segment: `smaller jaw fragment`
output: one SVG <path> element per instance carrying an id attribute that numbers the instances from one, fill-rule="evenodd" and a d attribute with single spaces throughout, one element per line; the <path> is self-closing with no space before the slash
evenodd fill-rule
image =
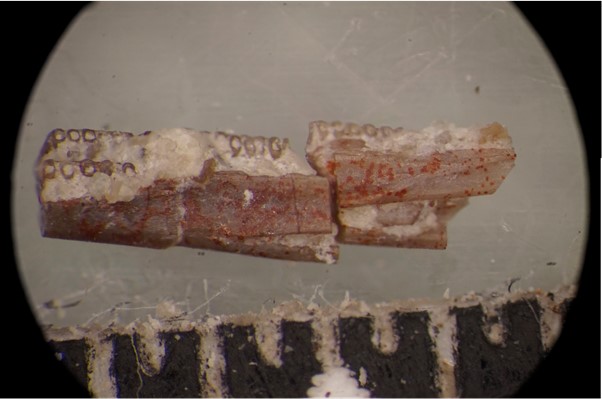
<path id="1" fill-rule="evenodd" d="M 409 201 L 464 197 L 494 193 L 513 167 L 516 156 L 506 129 L 497 123 L 478 128 L 458 128 L 450 124 L 433 125 L 419 132 L 407 131 L 401 128 L 393 129 L 386 127 L 376 128 L 370 125 L 343 124 L 339 122 L 329 123 L 319 121 L 310 123 L 310 132 L 306 148 L 308 163 L 335 185 L 337 206 L 342 207 Z"/>
<path id="2" fill-rule="evenodd" d="M 435 124 L 420 131 L 411 131 L 401 128 L 379 127 L 349 123 L 316 121 L 309 124 L 309 135 L 306 147 L 306 156 L 311 166 L 332 185 L 340 230 L 337 239 L 342 243 L 417 248 L 444 249 L 447 245 L 447 221 L 467 203 L 466 196 L 493 194 L 512 169 L 516 155 L 506 129 L 498 123 L 472 128 L 457 128 L 451 124 Z"/>

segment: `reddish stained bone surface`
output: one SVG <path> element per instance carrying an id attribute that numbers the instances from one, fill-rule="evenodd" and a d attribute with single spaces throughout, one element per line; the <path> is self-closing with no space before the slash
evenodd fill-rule
<path id="1" fill-rule="evenodd" d="M 338 255 L 338 248 L 332 240 L 333 213 L 360 206 L 374 206 L 376 210 L 375 222 L 364 227 L 356 220 L 347 225 L 340 220 L 337 240 L 344 243 L 401 247 L 441 249 L 447 246 L 446 222 L 467 203 L 461 197 L 494 193 L 513 167 L 516 156 L 513 149 L 479 148 L 482 144 L 508 139 L 506 129 L 495 123 L 481 128 L 477 148 L 437 152 L 417 157 L 412 151 L 391 152 L 369 149 L 358 135 L 367 134 L 385 141 L 399 130 L 332 123 L 339 130 L 324 150 L 308 149 L 307 159 L 320 176 L 311 176 L 292 173 L 275 176 L 252 176 L 237 170 L 215 172 L 212 167 L 204 168 L 200 176 L 150 181 L 131 200 L 111 202 L 78 192 L 79 197 L 55 202 L 40 197 L 42 212 L 42 235 L 49 237 L 159 248 L 177 245 L 220 250 L 283 259 L 333 262 Z M 131 133 L 57 129 L 49 134 L 41 152 L 38 165 L 38 193 L 47 180 L 63 174 L 65 187 L 78 187 L 61 168 L 63 164 L 83 175 L 83 182 L 95 173 L 123 173 L 129 179 L 137 179 L 135 165 L 123 160 L 119 163 L 106 158 L 117 144 L 138 140 Z M 421 201 L 436 200 L 436 223 L 420 224 Z M 310 138 L 314 132 L 320 123 L 310 123 Z"/>
<path id="2" fill-rule="evenodd" d="M 180 222 L 176 193 L 176 183 L 172 180 L 157 180 L 153 186 L 142 189 L 139 194 L 133 200 L 126 202 L 109 203 L 89 198 L 79 198 L 54 202 L 42 202 L 41 228 L 43 236 L 56 238 L 157 248 L 166 248 L 177 244 L 178 238 L 178 226 Z"/>
<path id="3" fill-rule="evenodd" d="M 183 194 L 183 206 L 187 210 L 183 225 L 185 246 L 199 238 L 226 237 L 252 237 L 307 233 L 330 233 L 332 228 L 331 224 L 329 187 L 326 179 L 314 176 L 288 175 L 279 177 L 251 176 L 238 172 L 217 172 L 206 183 L 200 178 L 193 178 Z"/>
<path id="4" fill-rule="evenodd" d="M 514 166 L 515 153 L 511 150 L 501 149 L 477 149 L 473 150 L 459 150 L 442 153 L 436 153 L 408 159 L 399 154 L 392 154 L 370 151 L 351 153 L 342 152 L 334 153 L 334 159 L 328 169 L 331 178 L 336 179 L 336 192 L 339 206 L 344 207 L 405 201 L 463 197 L 490 194 L 494 193 Z"/>
<path id="5" fill-rule="evenodd" d="M 144 142 L 139 139 L 148 134 L 136 135 L 125 132 L 109 132 L 90 130 L 56 129 L 48 134 L 41 151 L 36 169 L 38 194 L 41 207 L 41 234 L 48 237 L 156 248 L 165 248 L 177 245 L 221 250 L 282 259 L 334 262 L 338 255 L 338 248 L 334 242 L 332 220 L 330 189 L 327 179 L 319 176 L 282 172 L 281 176 L 253 176 L 234 169 L 230 171 L 214 171 L 216 159 L 210 158 L 205 161 L 198 176 L 186 175 L 182 177 L 145 179 L 143 170 L 136 171 L 146 149 L 134 150 Z M 124 197 L 115 197 L 121 186 L 134 187 L 145 183 Z M 215 139 L 213 134 L 206 132 L 191 132 L 201 138 Z M 270 156 L 276 162 L 271 146 L 270 154 L 260 154 L 266 161 Z M 272 143 L 273 139 L 255 138 Z M 98 190 L 104 184 L 109 191 Z"/>
<path id="6" fill-rule="evenodd" d="M 238 172 L 219 172 L 212 175 L 207 181 L 203 178 L 194 178 L 188 184 L 182 195 L 182 205 L 187 210 L 183 222 L 183 240 L 179 245 L 197 248 L 204 248 L 279 259 L 290 259 L 304 261 L 326 261 L 316 255 L 316 249 L 324 246 L 320 242 L 321 236 L 332 234 L 332 219 L 330 209 L 331 204 L 329 186 L 327 180 L 321 177 L 292 174 L 279 177 L 251 176 Z M 331 245 L 328 251 L 335 260 L 338 256 L 338 246 Z M 303 238 L 293 244 L 285 238 L 302 234 Z"/>
<path id="7" fill-rule="evenodd" d="M 251 176 L 238 172 L 217 172 L 209 178 L 192 178 L 184 190 L 178 190 L 179 180 L 156 180 L 152 186 L 142 189 L 133 200 L 113 203 L 86 198 L 42 203 L 42 235 L 49 237 L 159 248 L 164 248 L 176 245 L 194 246 L 195 242 L 200 243 L 220 239 L 220 248 L 247 237 L 268 237 L 298 233 L 331 234 L 330 198 L 328 182 L 323 178 L 315 176 L 289 175 L 279 177 Z M 178 244 L 178 227 L 183 228 L 184 242 Z M 181 221 L 180 206 L 185 208 L 185 217 Z M 245 189 L 252 194 L 252 198 L 244 198 Z"/>
<path id="8" fill-rule="evenodd" d="M 296 209 L 298 215 L 299 231 L 302 233 L 330 233 L 332 229 L 332 209 L 330 186 L 327 179 L 317 176 L 291 175 L 293 180 Z"/>

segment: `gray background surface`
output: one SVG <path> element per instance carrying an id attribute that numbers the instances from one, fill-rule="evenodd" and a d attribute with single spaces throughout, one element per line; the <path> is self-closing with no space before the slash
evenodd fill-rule
<path id="1" fill-rule="evenodd" d="M 78 16 L 51 55 L 33 93 L 20 134 L 14 169 L 13 218 L 17 257 L 28 294 L 42 324 L 68 325 L 117 320 L 125 322 L 154 313 L 156 305 L 168 299 L 196 316 L 254 311 L 290 299 L 327 304 L 340 302 L 346 294 L 371 303 L 413 297 L 435 297 L 506 288 L 509 279 L 520 278 L 512 287 L 551 289 L 577 280 L 586 236 L 588 212 L 584 151 L 568 91 L 540 40 L 510 3 L 108 3 L 93 3 Z M 448 250 L 439 251 L 343 246 L 338 265 L 287 262 L 184 248 L 158 250 L 41 238 L 33 166 L 46 134 L 55 127 L 109 129 L 138 132 L 165 127 L 189 127 L 201 130 L 232 130 L 241 134 L 289 137 L 294 150 L 302 155 L 310 121 L 319 119 L 420 128 L 438 119 L 464 126 L 499 121 L 508 127 L 518 155 L 516 166 L 495 195 L 476 198 L 450 222 Z"/>

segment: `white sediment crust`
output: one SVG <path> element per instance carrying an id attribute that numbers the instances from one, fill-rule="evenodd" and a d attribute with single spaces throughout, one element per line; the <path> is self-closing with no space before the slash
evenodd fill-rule
<path id="1" fill-rule="evenodd" d="M 340 221 L 344 226 L 367 230 L 378 229 L 387 234 L 399 237 L 401 239 L 418 236 L 437 227 L 439 223 L 436 212 L 436 208 L 431 201 L 421 201 L 422 207 L 415 221 L 410 224 L 390 226 L 383 225 L 379 220 L 379 213 L 384 212 L 389 212 L 392 208 L 404 213 L 404 203 L 395 203 L 379 205 L 369 205 L 339 209 L 338 217 Z M 418 202 L 411 202 L 409 212 L 415 212 L 414 205 Z"/>
<path id="2" fill-rule="evenodd" d="M 487 131 L 486 126 L 472 127 L 456 127 L 454 123 L 442 122 L 435 122 L 421 130 L 408 130 L 401 128 L 391 128 L 386 126 L 377 128 L 372 125 L 360 125 L 353 123 L 345 123 L 337 122 L 329 123 L 322 121 L 310 123 L 310 134 L 306 148 L 307 153 L 311 153 L 320 149 L 336 139 L 358 139 L 364 141 L 364 150 L 400 153 L 417 156 L 426 155 L 437 152 L 442 152 L 466 149 L 482 149 L 491 148 L 508 149 L 512 148 L 511 138 L 507 133 L 491 134 Z"/>
<path id="3" fill-rule="evenodd" d="M 124 133 L 112 135 L 99 136 L 93 141 L 63 139 L 55 148 L 40 158 L 39 162 L 44 166 L 43 175 L 54 177 L 46 178 L 41 193 L 43 201 L 56 201 L 77 198 L 92 198 L 111 202 L 132 200 L 140 188 L 151 186 L 156 179 L 181 179 L 200 175 L 206 160 L 215 160 L 215 171 L 238 171 L 255 176 L 280 176 L 293 173 L 315 176 L 315 171 L 308 166 L 305 161 L 291 150 L 286 139 L 240 136 L 219 132 L 194 131 L 190 129 L 175 128 L 152 131 L 146 134 L 130 136 Z M 110 161 L 115 165 L 115 172 L 110 175 L 97 171 L 91 166 L 87 170 L 79 164 L 85 160 L 97 162 Z"/>

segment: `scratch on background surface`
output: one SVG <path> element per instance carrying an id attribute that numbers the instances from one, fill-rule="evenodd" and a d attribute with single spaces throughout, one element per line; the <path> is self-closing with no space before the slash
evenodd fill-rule
<path id="1" fill-rule="evenodd" d="M 512 232 L 512 228 L 510 226 L 505 220 L 503 217 L 500 217 L 500 225 L 502 229 L 506 232 Z"/>
<path id="2" fill-rule="evenodd" d="M 476 22 L 454 43 L 454 47 L 458 47 L 467 39 L 476 33 L 477 30 L 482 27 L 485 23 L 490 21 L 492 19 L 497 15 L 506 16 L 505 10 L 498 8 L 496 8 L 488 14 L 482 17 Z"/>
<path id="3" fill-rule="evenodd" d="M 204 283 L 205 293 L 205 302 L 204 302 L 196 307 L 195 309 L 190 312 L 188 312 L 189 316 L 195 313 L 199 310 L 204 307 L 207 307 L 206 312 L 206 314 L 209 314 L 209 303 L 229 289 L 231 280 L 228 280 L 226 286 L 222 287 L 214 294 L 210 297 L 208 297 L 208 287 L 207 280 L 203 279 Z"/>
<path id="4" fill-rule="evenodd" d="M 341 38 L 333 48 L 329 52 L 325 57 L 325 60 L 330 61 L 334 61 L 336 58 L 336 54 L 341 46 L 346 42 L 350 35 L 356 31 L 360 30 L 361 24 L 361 19 L 357 18 L 352 18 L 350 21 L 350 25 L 348 29 L 344 33 Z"/>
<path id="5" fill-rule="evenodd" d="M 156 309 L 156 306 L 152 306 L 130 307 L 124 307 L 121 305 L 127 305 L 132 303 L 129 301 L 124 301 L 126 302 L 121 302 L 117 304 L 110 308 L 98 313 L 94 313 L 91 318 L 87 320 L 84 324 L 84 326 L 89 325 L 93 321 L 108 313 L 117 315 L 117 312 L 122 311 L 146 310 L 151 310 Z"/>
<path id="6" fill-rule="evenodd" d="M 445 53 L 444 48 L 440 48 L 438 52 L 430 52 L 430 54 L 434 54 L 434 57 L 425 64 L 414 74 L 406 79 L 403 80 L 400 84 L 386 99 L 387 102 L 391 101 L 397 94 L 419 78 L 426 72 L 443 60 L 448 59 L 448 55 Z"/>
<path id="7" fill-rule="evenodd" d="M 48 300 L 37 306 L 37 310 L 42 319 L 52 311 L 57 310 L 59 318 L 65 317 L 65 308 L 73 307 L 79 305 L 85 298 L 88 294 L 100 288 L 102 290 L 106 282 L 115 282 L 107 278 L 104 273 L 98 273 L 93 276 L 94 282 L 89 287 L 77 290 L 59 297 Z"/>
<path id="8" fill-rule="evenodd" d="M 500 226 L 503 231 L 507 233 L 510 233 L 516 238 L 522 242 L 537 250 L 543 254 L 548 254 L 548 252 L 540 246 L 531 241 L 527 239 L 522 235 L 516 232 L 504 218 L 500 216 Z"/>
<path id="9" fill-rule="evenodd" d="M 559 89 L 559 90 L 568 91 L 568 88 L 564 85 L 558 82 L 553 81 L 548 79 L 538 78 L 535 77 L 530 75 L 525 75 L 525 78 L 534 82 L 543 84 L 552 88 Z"/>
<path id="10" fill-rule="evenodd" d="M 361 87 L 370 98 L 376 101 L 381 105 L 385 104 L 384 98 L 370 85 L 359 75 L 355 72 L 336 56 L 336 51 L 343 43 L 347 41 L 350 35 L 359 28 L 360 23 L 354 21 L 358 19 L 353 17 L 350 21 L 350 27 L 344 32 L 339 41 L 334 47 L 329 50 L 323 43 L 315 37 L 304 27 L 296 21 L 285 11 L 281 8 L 281 14 L 287 18 L 289 23 L 297 28 L 303 35 L 314 43 L 325 54 L 323 58 L 325 62 L 333 65 L 336 69 L 345 73 L 350 81 Z"/>
<path id="11" fill-rule="evenodd" d="M 421 77 L 429 70 L 442 61 L 448 58 L 443 48 L 436 52 L 427 52 L 427 54 L 435 54 L 434 58 L 431 59 L 425 64 L 414 74 L 402 80 L 402 81 L 386 98 L 380 97 L 380 104 L 376 104 L 375 106 L 370 108 L 361 115 L 359 119 L 364 120 L 373 112 L 380 107 L 384 105 L 388 105 L 393 103 L 398 94 L 402 92 Z M 400 114 L 396 112 L 396 114 Z"/>
<path id="12" fill-rule="evenodd" d="M 258 87 L 264 90 L 279 101 L 280 103 L 285 105 L 290 112 L 298 116 L 303 120 L 311 120 L 311 116 L 306 114 L 304 108 L 292 105 L 289 99 L 293 97 L 282 94 L 276 90 L 274 86 L 265 83 L 259 80 L 243 71 L 245 74 L 245 81 Z"/>

